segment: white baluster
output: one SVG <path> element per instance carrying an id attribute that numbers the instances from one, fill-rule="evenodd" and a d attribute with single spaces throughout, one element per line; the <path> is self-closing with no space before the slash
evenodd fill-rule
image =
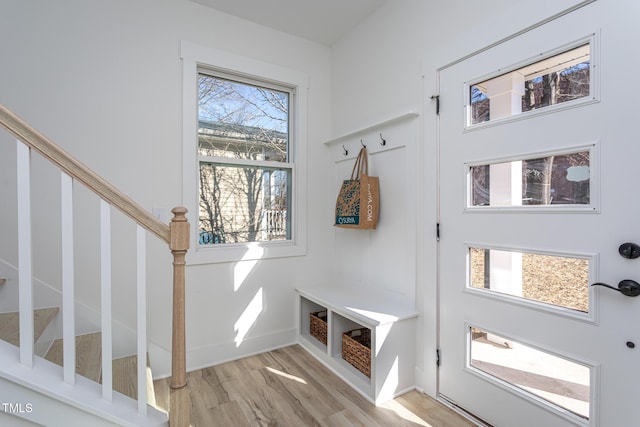
<path id="1" fill-rule="evenodd" d="M 147 415 L 147 385 L 146 368 L 147 364 L 146 359 L 147 348 L 146 295 L 146 231 L 139 224 L 137 227 L 137 341 L 137 370 L 138 392 L 138 412 L 142 415 Z"/>
<path id="2" fill-rule="evenodd" d="M 103 397 L 110 402 L 113 394 L 112 389 L 112 322 L 111 274 L 111 231 L 110 208 L 109 204 L 101 199 L 100 204 L 100 225 L 101 269 L 101 317 L 102 329 L 101 333 L 102 341 L 102 385 Z"/>
<path id="3" fill-rule="evenodd" d="M 32 238 L 31 215 L 30 170 L 30 148 L 20 141 L 17 141 L 17 190 L 18 198 L 17 202 L 18 222 L 18 248 L 19 266 L 18 270 L 19 292 L 19 320 L 20 342 L 20 362 L 27 367 L 33 367 L 34 335 L 33 286 L 32 259 Z"/>
<path id="4" fill-rule="evenodd" d="M 62 299 L 63 341 L 63 353 L 64 381 L 71 385 L 75 384 L 75 370 L 76 362 L 75 339 L 75 317 L 74 294 L 74 248 L 73 241 L 74 237 L 73 220 L 73 181 L 70 176 L 63 172 L 61 174 L 61 210 L 62 266 L 62 286 L 63 292 Z"/>

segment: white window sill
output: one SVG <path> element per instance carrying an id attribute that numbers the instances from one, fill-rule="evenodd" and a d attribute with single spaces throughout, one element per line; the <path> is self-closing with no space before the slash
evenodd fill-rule
<path id="1" fill-rule="evenodd" d="M 306 245 L 289 241 L 276 242 L 271 241 L 267 242 L 260 242 L 229 244 L 205 245 L 199 245 L 190 249 L 187 254 L 186 261 L 187 265 L 194 265 L 231 262 L 248 261 L 254 261 L 277 258 L 288 257 L 302 256 L 306 254 Z"/>

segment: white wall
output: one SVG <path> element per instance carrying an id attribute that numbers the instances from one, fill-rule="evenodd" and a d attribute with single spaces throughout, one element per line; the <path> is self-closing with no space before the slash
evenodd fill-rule
<path id="1" fill-rule="evenodd" d="M 188 365 L 190 369 L 287 343 L 294 339 L 294 285 L 319 281 L 333 264 L 333 274 L 365 283 L 373 277 L 380 287 L 394 288 L 393 277 L 403 293 L 416 292 L 421 316 L 418 331 L 418 385 L 430 393 L 435 393 L 436 297 L 435 276 L 436 124 L 434 103 L 428 97 L 436 92 L 436 69 L 571 5 L 577 0 L 542 0 L 531 6 L 531 2 L 506 0 L 429 2 L 418 0 L 392 0 L 330 49 L 207 9 L 186 0 L 88 0 L 34 1 L 4 0 L 0 17 L 0 50 L 2 54 L 0 100 L 144 206 L 168 208 L 181 203 L 181 40 L 226 50 L 309 73 L 311 85 L 309 93 L 308 256 L 257 262 L 237 292 L 232 289 L 238 272 L 234 263 L 188 267 L 187 322 Z M 331 228 L 332 209 L 340 177 L 347 168 L 323 142 L 408 111 L 420 112 L 414 130 L 401 129 L 407 147 L 389 157 L 375 157 L 372 166 L 386 187 L 387 201 L 417 209 L 389 225 L 387 210 L 382 213 L 380 233 L 368 232 L 362 256 L 369 265 L 380 267 L 377 256 L 382 252 L 393 259 L 382 269 L 383 277 L 329 255 L 345 246 L 344 231 Z M 37 161 L 42 181 L 35 190 L 34 209 L 50 221 L 37 226 L 36 274 L 53 286 L 59 286 L 57 174 Z M 170 258 L 164 246 L 154 242 L 149 247 L 150 281 L 150 337 L 159 354 L 170 346 Z M 0 237 L 0 258 L 14 263 L 15 212 L 6 200 L 15 200 L 14 166 L 4 160 L 14 156 L 15 148 L 6 136 L 0 136 L 0 218 Z M 84 255 L 97 246 L 95 220 L 78 220 L 78 296 L 87 304 L 97 306 L 99 293 L 93 286 L 97 258 Z M 128 267 L 118 273 L 119 285 L 113 294 L 119 320 L 134 325 L 134 302 L 125 293 L 133 277 Z M 263 310 L 241 343 L 236 344 L 236 323 L 256 295 L 262 295 Z M 97 203 L 80 190 L 78 213 L 97 210 Z M 118 231 L 114 242 L 119 253 L 131 253 L 133 244 Z M 156 363 L 156 374 L 168 374 L 166 359 Z M 116 217 L 115 228 L 128 228 Z M 410 182 L 408 189 L 397 188 L 404 182 Z"/>
<path id="2" fill-rule="evenodd" d="M 327 189 L 323 183 L 325 150 L 321 143 L 329 137 L 330 75 L 330 49 L 226 15 L 185 0 L 89 0 L 35 1 L 6 0 L 0 8 L 0 51 L 2 55 L 0 101 L 146 208 L 169 208 L 182 204 L 181 136 L 182 80 L 180 40 L 213 47 L 308 73 L 310 80 L 308 118 L 308 169 L 309 195 L 309 214 L 308 251 L 306 256 L 257 262 L 240 289 L 234 292 L 234 264 L 200 265 L 187 269 L 187 362 L 190 369 L 289 343 L 295 339 L 293 286 L 323 274 L 327 264 L 329 242 L 323 229 L 313 225 L 326 221 L 321 208 Z M 37 244 L 34 255 L 36 276 L 53 286 L 60 288 L 58 173 L 36 159 L 34 210 L 44 222 L 34 221 Z M 171 258 L 166 247 L 150 237 L 148 250 L 149 278 L 149 337 L 157 354 L 171 347 Z M 96 214 L 98 203 L 82 190 L 77 190 L 76 276 L 78 297 L 89 306 L 98 307 L 97 268 L 97 219 L 85 219 L 84 211 Z M 135 326 L 135 302 L 130 292 L 135 275 L 126 257 L 134 252 L 133 238 L 123 232 L 133 227 L 115 213 L 114 258 L 118 264 L 114 273 L 114 309 L 116 318 L 131 327 Z M 14 143 L 5 135 L 0 136 L 1 229 L 0 257 L 15 265 L 15 188 Z M 235 324 L 253 298 L 262 289 L 263 309 L 242 340 L 236 343 Z M 167 360 L 152 356 L 156 376 L 169 374 Z"/>
<path id="3" fill-rule="evenodd" d="M 418 0 L 394 0 L 388 2 L 366 21 L 332 47 L 332 102 L 331 106 L 332 134 L 336 136 L 350 132 L 407 111 L 420 112 L 418 138 L 409 142 L 417 155 L 415 162 L 396 161 L 380 176 L 381 182 L 396 174 L 395 182 L 416 181 L 417 214 L 407 233 L 418 237 L 414 259 L 388 263 L 387 277 L 394 276 L 401 282 L 416 278 L 417 306 L 421 313 L 417 334 L 418 360 L 416 371 L 417 386 L 435 396 L 436 388 L 435 351 L 437 342 L 436 289 L 436 252 L 435 226 L 437 219 L 436 199 L 436 127 L 435 104 L 429 97 L 437 92 L 437 69 L 453 61 L 554 14 L 579 2 L 575 0 L 552 1 L 544 0 L 532 6 L 531 2 L 506 0 L 429 2 Z M 405 249 L 403 242 L 390 242 L 402 254 Z M 446 109 L 450 100 L 441 99 L 441 106 Z M 446 236 L 446 223 L 442 223 L 442 234 Z M 401 187 L 390 191 L 404 191 Z M 337 245 L 340 239 L 338 234 L 335 240 Z M 404 228 L 397 229 L 407 234 Z M 393 247 L 386 252 L 393 253 Z"/>
<path id="4" fill-rule="evenodd" d="M 333 268 L 336 280 L 343 284 L 358 287 L 363 293 L 376 292 L 390 298 L 403 300 L 411 304 L 415 302 L 416 238 L 415 234 L 416 210 L 416 184 L 415 173 L 419 118 L 410 112 L 398 116 L 394 116 L 382 123 L 372 123 L 373 127 L 364 131 L 358 129 L 356 133 L 329 143 L 332 163 L 333 186 L 332 199 L 326 205 L 333 208 L 337 194 L 343 180 L 350 178 L 353 171 L 355 159 L 362 145 L 367 146 L 369 175 L 379 177 L 380 195 L 379 219 L 375 230 L 357 230 L 342 228 L 334 228 Z"/>

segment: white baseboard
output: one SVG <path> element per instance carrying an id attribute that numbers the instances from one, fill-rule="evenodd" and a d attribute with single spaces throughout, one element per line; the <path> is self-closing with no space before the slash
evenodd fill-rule
<path id="1" fill-rule="evenodd" d="M 233 342 L 223 343 L 196 348 L 188 349 L 187 354 L 187 371 L 189 372 L 270 351 L 297 343 L 296 328 L 277 332 L 256 337 L 246 338 L 238 346 Z M 149 348 L 151 365 L 154 380 L 171 377 L 170 369 L 171 365 L 170 352 L 162 347 L 150 344 Z"/>

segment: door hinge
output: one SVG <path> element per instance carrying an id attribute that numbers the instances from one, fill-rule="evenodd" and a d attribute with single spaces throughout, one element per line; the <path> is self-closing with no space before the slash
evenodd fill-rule
<path id="1" fill-rule="evenodd" d="M 438 368 L 440 365 L 440 360 L 441 362 L 440 355 L 440 349 L 437 349 L 436 352 L 436 364 Z"/>
<path id="2" fill-rule="evenodd" d="M 436 226 L 436 240 L 439 241 L 440 239 L 440 223 L 437 223 Z"/>
<path id="3" fill-rule="evenodd" d="M 440 102 L 439 95 L 434 95 L 430 97 L 433 101 L 435 98 L 436 104 L 436 115 L 439 115 L 440 109 Z"/>

